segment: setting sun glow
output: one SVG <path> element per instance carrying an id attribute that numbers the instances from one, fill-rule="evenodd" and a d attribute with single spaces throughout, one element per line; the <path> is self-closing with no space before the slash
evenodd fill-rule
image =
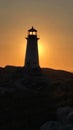
<path id="1" fill-rule="evenodd" d="M 43 44 L 39 42 L 38 45 L 38 47 L 39 57 L 43 57 L 45 54 L 45 49 Z"/>
<path id="2" fill-rule="evenodd" d="M 37 35 L 40 39 L 38 41 L 38 45 L 39 57 L 40 67 L 44 67 L 60 69 L 71 71 L 73 71 L 73 1 L 71 0 L 64 0 L 60 1 L 56 0 L 46 0 L 48 1 L 42 0 L 30 0 L 32 1 L 26 0 L 28 1 L 18 0 L 13 1 L 5 0 L 1 0 L 0 3 L 0 66 L 12 65 L 17 66 L 24 66 L 25 56 L 26 50 L 26 46 L 27 42 L 25 38 L 28 34 L 28 29 L 32 26 L 37 29 Z"/>

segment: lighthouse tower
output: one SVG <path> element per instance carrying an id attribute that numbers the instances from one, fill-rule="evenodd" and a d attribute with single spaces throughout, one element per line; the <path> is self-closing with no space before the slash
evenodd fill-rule
<path id="1" fill-rule="evenodd" d="M 39 38 L 37 36 L 37 30 L 32 27 L 32 28 L 28 30 L 28 35 L 26 39 L 27 39 L 27 46 L 26 50 L 25 63 L 25 67 L 34 68 L 38 68 L 39 66 L 39 61 L 38 48 L 38 42 Z"/>

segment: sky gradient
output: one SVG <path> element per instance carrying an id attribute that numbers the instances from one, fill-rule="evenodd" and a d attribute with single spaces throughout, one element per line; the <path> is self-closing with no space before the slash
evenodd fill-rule
<path id="1" fill-rule="evenodd" d="M 58 69 L 62 69 L 70 71 L 73 71 L 73 0 L 27 0 L 0 0 L 0 66 L 12 65 L 19 66 L 23 66 L 24 64 L 26 49 L 26 41 L 25 37 L 27 36 L 27 30 L 31 28 L 31 26 L 34 26 L 38 31 L 38 37 L 40 37 L 39 43 L 38 44 L 39 48 L 39 52 L 40 66 L 43 67 L 53 68 Z"/>

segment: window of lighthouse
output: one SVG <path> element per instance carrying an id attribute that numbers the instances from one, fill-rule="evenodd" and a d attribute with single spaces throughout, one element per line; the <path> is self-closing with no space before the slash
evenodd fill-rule
<path id="1" fill-rule="evenodd" d="M 30 32 L 30 35 L 32 35 L 32 32 Z"/>
<path id="2" fill-rule="evenodd" d="M 33 32 L 33 35 L 36 35 L 36 32 Z"/>
<path id="3" fill-rule="evenodd" d="M 28 34 L 32 35 L 36 35 L 36 32 L 31 32 Z"/>

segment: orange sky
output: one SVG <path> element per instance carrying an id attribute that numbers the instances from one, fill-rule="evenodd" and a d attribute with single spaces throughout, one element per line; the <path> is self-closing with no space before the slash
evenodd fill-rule
<path id="1" fill-rule="evenodd" d="M 38 35 L 40 38 L 39 43 L 38 41 L 39 47 L 39 52 L 40 66 L 43 67 L 54 68 L 58 69 L 62 69 L 70 71 L 73 71 L 73 1 L 71 0 L 34 0 L 28 1 L 30 0 L 25 1 L 21 0 L 11 0 L 13 1 L 7 0 L 0 0 L 0 66 L 13 65 L 19 66 L 23 66 L 24 64 L 25 55 L 26 49 L 26 40 L 25 38 L 27 34 L 27 30 L 33 26 L 38 30 Z"/>

